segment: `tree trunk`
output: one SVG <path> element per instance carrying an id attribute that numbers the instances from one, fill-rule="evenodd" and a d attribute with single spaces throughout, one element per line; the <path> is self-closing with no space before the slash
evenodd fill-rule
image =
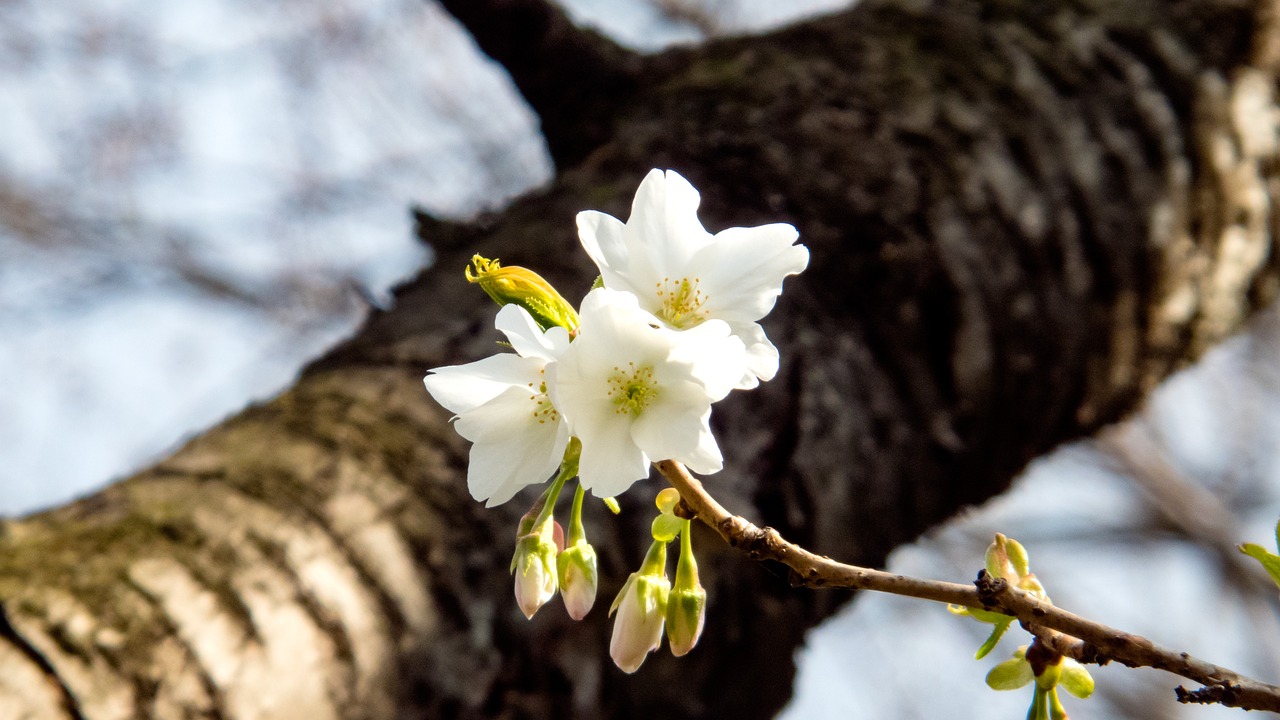
<path id="1" fill-rule="evenodd" d="M 559 171 L 551 185 L 467 225 L 420 216 L 420 233 L 438 252 L 435 266 L 396 292 L 395 310 L 374 313 L 359 334 L 305 370 L 295 388 L 210 430 L 155 467 L 65 508 L 4 523 L 0 543 L 0 715 L 6 718 L 107 718 L 768 717 L 789 697 L 793 654 L 805 631 L 849 596 L 789 589 L 784 574 L 748 561 L 703 532 L 695 536 L 710 597 L 707 633 L 697 651 L 679 660 L 660 652 L 632 677 L 610 664 L 605 607 L 645 549 L 655 482 L 629 494 L 618 518 L 590 502 L 587 532 L 602 555 L 601 602 L 585 622 L 572 623 L 553 605 L 526 622 L 513 602 L 508 568 L 516 522 L 530 495 L 488 512 L 466 494 L 465 446 L 420 384 L 426 368 L 478 359 L 494 350 L 493 304 L 461 278 L 473 251 L 540 270 L 570 298 L 582 297 L 595 275 L 576 241 L 573 214 L 589 207 L 624 217 L 638 181 L 650 167 L 676 168 L 702 190 L 707 227 L 792 221 L 813 253 L 810 269 L 792 281 L 766 326 L 784 356 L 780 376 L 754 393 L 736 393 L 714 412 L 727 467 L 706 484 L 728 507 L 824 554 L 867 565 L 962 507 L 999 493 L 1030 459 L 1124 416 L 1161 379 L 1234 330 L 1276 294 L 1280 265 L 1271 245 L 1280 217 L 1269 202 L 1277 185 L 1276 2 L 1122 0 L 1114 3 L 881 1 L 776 33 L 639 57 L 573 27 L 553 8 L 532 0 L 445 1 L 487 52 L 505 64 L 542 119 Z"/>

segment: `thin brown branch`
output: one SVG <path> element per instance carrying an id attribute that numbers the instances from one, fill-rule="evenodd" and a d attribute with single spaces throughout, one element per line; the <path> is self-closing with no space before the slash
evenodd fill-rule
<path id="1" fill-rule="evenodd" d="M 836 587 L 871 590 L 995 611 L 1017 618 L 1021 625 L 1052 649 L 1077 661 L 1102 665 L 1115 661 L 1130 667 L 1153 667 L 1202 684 L 1202 689 L 1188 691 L 1180 687 L 1176 692 L 1179 702 L 1210 702 L 1244 709 L 1280 712 L 1280 688 L 1161 646 L 1144 637 L 1118 630 L 1080 617 L 981 572 L 974 586 L 917 578 L 849 565 L 818 555 L 788 541 L 770 527 L 761 528 L 723 508 L 680 463 L 668 460 L 654 463 L 659 471 L 682 495 L 682 514 L 697 518 L 718 532 L 730 545 L 741 549 L 753 559 L 774 561 L 789 567 L 793 585 L 815 588 Z"/>

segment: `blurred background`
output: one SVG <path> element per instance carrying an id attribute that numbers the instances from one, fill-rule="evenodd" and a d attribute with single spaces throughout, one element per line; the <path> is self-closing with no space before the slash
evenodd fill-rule
<path id="1" fill-rule="evenodd" d="M 265 6 L 240 0 L 102 0 L 91 5 L 0 0 L 0 515 L 19 515 L 65 502 L 136 470 L 221 418 L 288 385 L 302 364 L 354 329 L 369 306 L 386 302 L 388 288 L 431 260 L 429 250 L 414 239 L 409 209 L 416 205 L 442 217 L 465 217 L 545 182 L 552 172 L 535 121 L 508 79 L 431 0 L 287 0 Z M 963 582 L 972 579 L 994 531 L 1022 540 L 1055 603 L 1262 679 L 1280 680 L 1280 605 L 1275 588 L 1233 548 L 1240 541 L 1271 545 L 1280 495 L 1280 314 L 1274 311 L 1160 390 L 1138 418 L 1094 441 L 1071 446 L 1033 465 L 1012 491 L 893 554 L 892 570 Z M 864 594 L 810 635 L 786 718 L 1019 718 L 1030 694 L 990 692 L 981 679 L 1024 640 L 1012 633 L 986 661 L 970 659 L 989 627 L 950 615 L 938 605 Z M 850 4 L 842 0 L 565 0 L 573 17 L 640 51 L 760 30 Z M 1099 691 L 1092 701 L 1066 701 L 1074 717 L 1230 717 L 1239 711 L 1175 706 L 1172 678 L 1153 671 L 1093 668 Z"/>

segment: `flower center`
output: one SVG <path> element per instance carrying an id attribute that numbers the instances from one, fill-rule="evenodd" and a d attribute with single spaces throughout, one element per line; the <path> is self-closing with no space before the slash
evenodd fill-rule
<path id="1" fill-rule="evenodd" d="M 549 422 L 557 422 L 559 418 L 558 411 L 551 402 L 547 393 L 547 387 L 544 377 L 535 389 L 534 383 L 528 383 L 528 387 L 534 392 L 528 397 L 534 404 L 533 416 L 540 425 Z M 545 377 L 545 369 L 540 372 Z"/>
<path id="2" fill-rule="evenodd" d="M 662 305 L 658 315 L 673 326 L 682 329 L 696 325 L 707 319 L 708 313 L 700 309 L 708 299 L 699 288 L 700 278 L 696 277 L 691 280 L 687 277 L 674 280 L 667 278 L 656 284 L 657 295 Z"/>
<path id="3" fill-rule="evenodd" d="M 636 367 L 634 363 L 629 363 L 627 368 L 614 367 L 608 379 L 610 387 L 606 395 L 614 402 L 616 414 L 627 414 L 637 418 L 641 413 L 658 395 L 658 388 L 653 376 L 653 369 L 649 366 Z"/>

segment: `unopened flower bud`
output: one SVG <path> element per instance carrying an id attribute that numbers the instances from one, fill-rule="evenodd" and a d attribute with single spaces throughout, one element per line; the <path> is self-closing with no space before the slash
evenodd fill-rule
<path id="1" fill-rule="evenodd" d="M 986 569 L 989 575 L 1006 580 L 1011 585 L 1048 602 L 1049 598 L 1044 587 L 1030 570 L 1027 551 L 1020 543 L 1013 539 L 997 533 L 993 542 L 988 548 L 986 555 Z"/>
<path id="2" fill-rule="evenodd" d="M 640 571 L 632 573 L 611 607 L 610 614 L 617 612 L 610 645 L 610 655 L 617 666 L 625 672 L 634 673 L 641 665 L 649 653 L 657 649 L 662 639 L 669 593 L 671 586 L 665 572 L 666 544 L 655 540 Z"/>
<path id="3" fill-rule="evenodd" d="M 1002 578 L 1017 586 L 1025 575 L 1029 575 L 1028 558 L 1025 548 L 1018 542 L 1001 534 L 997 533 L 994 540 L 988 548 L 985 557 L 987 573 L 995 577 Z"/>
<path id="4" fill-rule="evenodd" d="M 616 665 L 625 672 L 634 673 L 641 665 L 649 653 L 657 649 L 662 639 L 670 583 L 665 576 L 650 576 L 633 573 L 621 593 L 611 639 L 610 654 Z"/>
<path id="5" fill-rule="evenodd" d="M 597 556 L 591 545 L 584 540 L 580 540 L 560 553 L 557 559 L 557 563 L 561 594 L 567 611 L 572 619 L 581 620 L 586 616 L 594 604 L 598 588 Z"/>
<path id="6" fill-rule="evenodd" d="M 556 522 L 546 522 L 542 528 L 518 538 L 512 570 L 515 577 L 515 594 L 518 605 L 527 618 L 532 618 L 536 611 L 556 594 L 557 586 L 557 559 L 558 549 L 554 540 Z"/>
<path id="7" fill-rule="evenodd" d="M 465 269 L 465 276 L 469 282 L 477 284 L 500 305 L 516 304 L 524 308 L 544 330 L 559 326 L 574 334 L 579 324 L 578 313 L 545 279 L 532 271 L 518 266 L 502 267 L 497 259 L 491 260 L 475 255 L 472 259 L 475 273 L 470 266 Z"/>
<path id="8" fill-rule="evenodd" d="M 696 559 L 691 544 L 691 522 L 683 519 L 680 534 L 681 548 L 677 563 L 675 586 L 670 593 L 667 609 L 667 624 L 666 631 L 673 656 L 681 656 L 689 652 L 697 643 L 700 638 L 705 621 L 706 593 L 700 582 Z M 674 507 L 674 501 L 667 506 Z"/>
<path id="9" fill-rule="evenodd" d="M 702 586 L 683 589 L 677 587 L 670 592 L 668 600 L 666 618 L 666 629 L 671 651 L 674 656 L 682 656 L 689 652 L 697 643 L 702 633 L 705 619 L 706 593 Z"/>

